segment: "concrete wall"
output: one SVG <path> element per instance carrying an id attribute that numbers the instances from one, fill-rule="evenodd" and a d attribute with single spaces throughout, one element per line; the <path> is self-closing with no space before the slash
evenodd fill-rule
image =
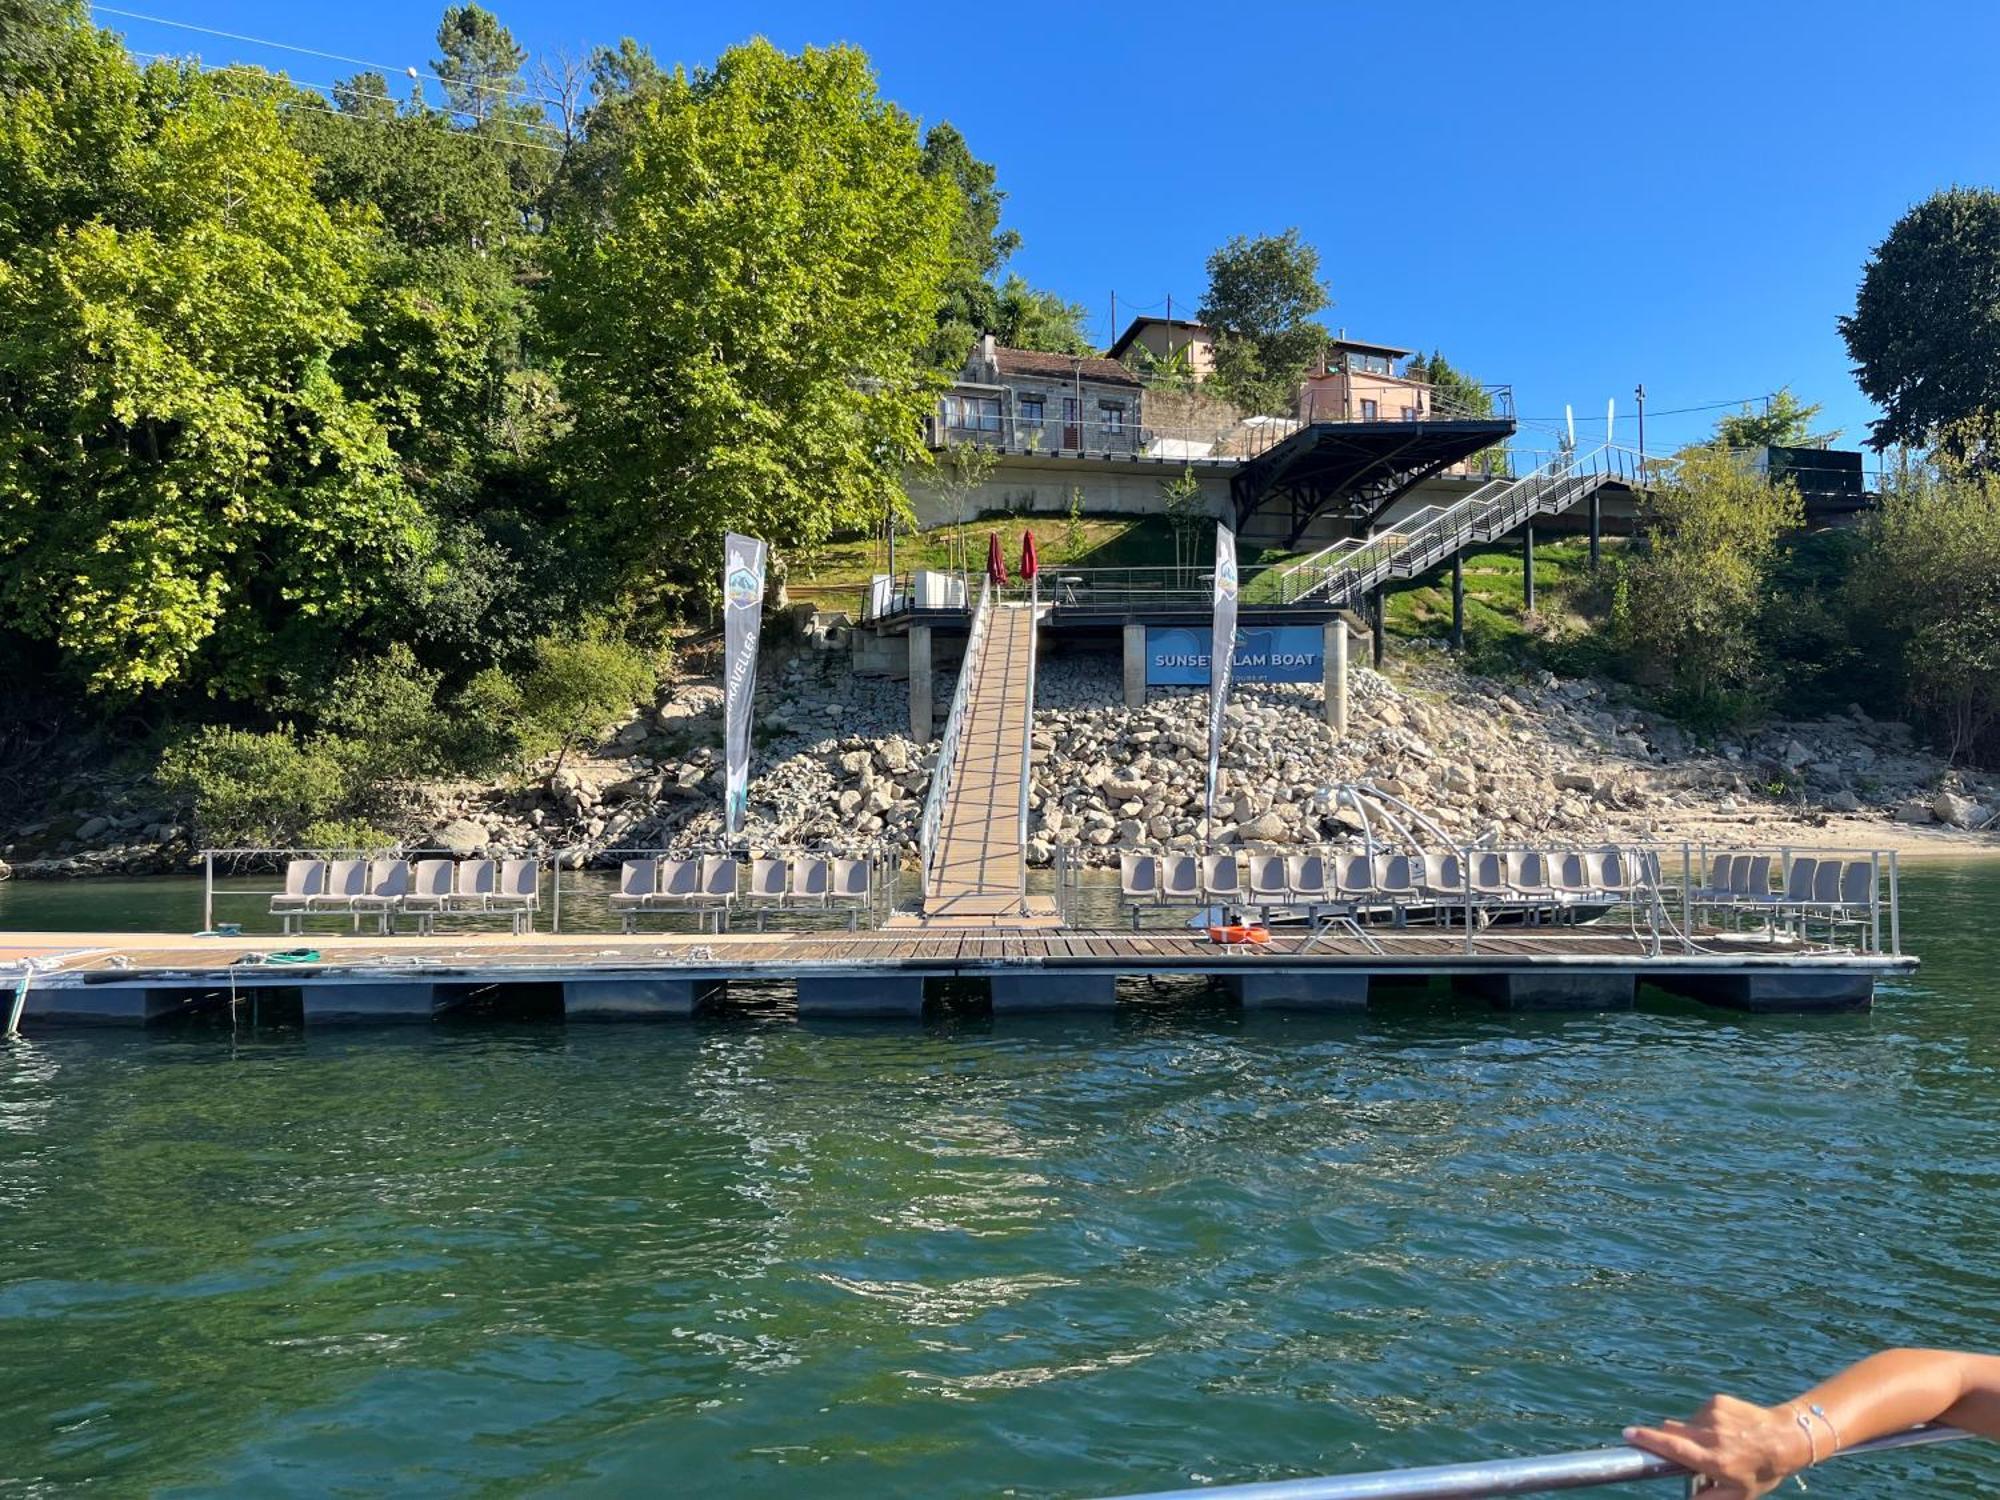
<path id="1" fill-rule="evenodd" d="M 1085 513 L 1121 515 L 1161 513 L 1165 504 L 1160 485 L 1180 477 L 1184 465 L 1172 461 L 1061 458 L 1046 455 L 1002 454 L 990 475 L 966 500 L 964 517 L 955 516 L 940 489 L 937 469 L 912 471 L 905 482 L 921 528 L 975 520 L 981 513 L 1063 516 L 1070 510 L 1073 490 L 1082 490 Z M 1201 484 L 1202 502 L 1209 513 L 1220 519 L 1229 515 L 1229 466 L 1196 463 L 1190 466 Z"/>

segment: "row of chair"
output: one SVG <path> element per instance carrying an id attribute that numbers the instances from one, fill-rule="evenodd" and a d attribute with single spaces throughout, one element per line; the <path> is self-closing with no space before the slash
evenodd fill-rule
<path id="1" fill-rule="evenodd" d="M 1155 854 L 1132 852 L 1121 854 L 1121 893 L 1136 927 L 1142 908 L 1182 902 L 1256 906 L 1267 913 L 1275 907 L 1326 906 L 1386 908 L 1398 915 L 1412 905 L 1560 907 L 1629 900 L 1641 888 L 1658 883 L 1658 863 L 1651 855 L 1614 848 L 1573 851 L 1469 851 L 1465 853 L 1269 853 Z"/>
<path id="2" fill-rule="evenodd" d="M 1691 906 L 1720 913 L 1747 914 L 1803 921 L 1819 917 L 1842 924 L 1873 910 L 1880 878 L 1873 860 L 1793 856 L 1787 866 L 1770 854 L 1719 854 L 1713 857 L 1705 882 L 1692 891 Z"/>
<path id="3" fill-rule="evenodd" d="M 508 914 L 516 932 L 532 930 L 533 914 L 540 910 L 540 866 L 536 860 L 448 859 L 353 858 L 328 860 L 296 859 L 287 863 L 284 891 L 271 899 L 270 912 L 280 917 L 283 932 L 300 930 L 308 915 L 349 915 L 357 932 L 363 915 L 375 915 L 381 933 L 393 932 L 398 915 L 415 916 L 420 932 L 430 931 L 437 914 Z"/>
<path id="4" fill-rule="evenodd" d="M 691 858 L 648 858 L 622 862 L 618 889 L 610 900 L 625 932 L 634 932 L 637 917 L 645 913 L 691 911 L 715 915 L 719 928 L 726 923 L 728 910 L 739 901 L 762 916 L 772 909 L 846 908 L 852 928 L 871 904 L 874 871 L 868 859 L 811 855 L 755 857 L 750 861 L 747 884 L 738 889 L 742 862 L 732 854 L 714 854 Z"/>

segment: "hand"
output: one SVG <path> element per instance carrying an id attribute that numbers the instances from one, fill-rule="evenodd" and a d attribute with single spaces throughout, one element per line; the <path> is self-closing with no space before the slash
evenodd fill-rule
<path id="1" fill-rule="evenodd" d="M 1632 1446 L 1674 1461 L 1706 1479 L 1699 1492 L 1716 1500 L 1753 1500 L 1772 1491 L 1783 1479 L 1812 1462 L 1811 1444 L 1789 1407 L 1765 1408 L 1721 1394 L 1708 1399 L 1688 1421 L 1666 1421 L 1658 1427 L 1628 1427 L 1622 1436 Z"/>

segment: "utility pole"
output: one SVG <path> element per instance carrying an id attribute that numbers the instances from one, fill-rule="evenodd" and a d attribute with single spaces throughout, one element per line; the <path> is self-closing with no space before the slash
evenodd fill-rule
<path id="1" fill-rule="evenodd" d="M 1107 342 L 1107 351 L 1115 345 L 1118 337 L 1117 300 L 1115 289 L 1110 293 L 1110 308 L 1111 312 L 1109 336 Z"/>
<path id="2" fill-rule="evenodd" d="M 1645 461 L 1645 431 L 1644 422 L 1646 391 L 1642 381 L 1635 388 L 1638 416 L 1638 444 L 1639 462 L 1641 472 L 1639 476 L 1642 480 Z"/>

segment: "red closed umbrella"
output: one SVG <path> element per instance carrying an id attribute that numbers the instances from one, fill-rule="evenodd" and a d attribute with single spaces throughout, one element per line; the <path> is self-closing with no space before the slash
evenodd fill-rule
<path id="1" fill-rule="evenodd" d="M 1022 544 L 1020 571 L 1023 580 L 1033 580 L 1039 571 L 1038 558 L 1035 539 L 1031 530 L 1024 530 Z"/>
<path id="2" fill-rule="evenodd" d="M 987 569 L 991 581 L 997 586 L 1005 586 L 1009 579 L 1002 554 L 1000 541 L 997 532 L 990 532 L 989 537 L 989 551 Z"/>

